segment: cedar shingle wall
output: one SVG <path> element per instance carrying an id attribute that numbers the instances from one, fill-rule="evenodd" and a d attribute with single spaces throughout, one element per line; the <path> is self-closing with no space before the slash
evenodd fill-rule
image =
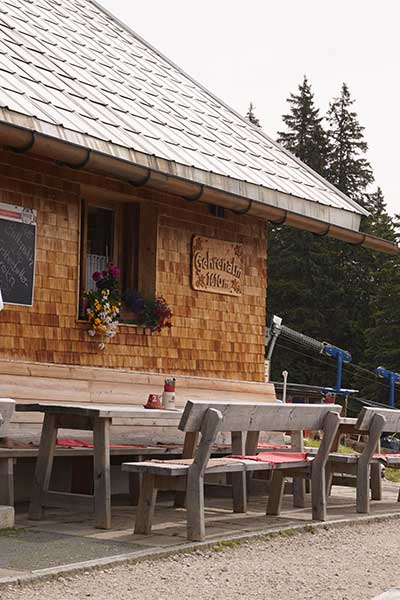
<path id="1" fill-rule="evenodd" d="M 225 220 L 210 216 L 206 206 L 198 203 L 190 204 L 178 198 L 144 190 L 136 192 L 142 197 L 157 204 L 159 210 L 158 266 L 157 291 L 166 298 L 174 313 L 172 330 L 153 335 L 132 326 L 123 326 L 104 352 L 98 352 L 96 343 L 87 336 L 86 324 L 76 322 L 79 254 L 80 183 L 87 183 L 123 192 L 132 192 L 123 183 L 103 177 L 69 169 L 35 157 L 0 150 L 0 201 L 33 208 L 38 210 L 36 272 L 33 308 L 8 305 L 1 315 L 0 357 L 53 363 L 124 368 L 138 370 L 259 381 L 264 379 L 263 352 L 265 315 L 266 253 L 265 224 L 258 219 L 227 213 Z M 243 243 L 245 252 L 245 277 L 243 293 L 240 298 L 195 291 L 190 286 L 190 247 L 193 234 Z"/>

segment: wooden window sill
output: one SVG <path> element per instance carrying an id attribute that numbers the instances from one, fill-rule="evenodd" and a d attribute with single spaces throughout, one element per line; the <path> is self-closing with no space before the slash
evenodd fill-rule
<path id="1" fill-rule="evenodd" d="M 152 334 L 152 332 L 150 328 L 137 325 L 132 323 L 128 323 L 120 322 L 119 324 L 119 328 L 125 329 L 123 328 L 134 329 L 135 333 L 148 335 Z M 88 321 L 87 321 L 83 319 L 78 319 L 77 318 L 76 323 L 81 326 L 88 326 Z"/>

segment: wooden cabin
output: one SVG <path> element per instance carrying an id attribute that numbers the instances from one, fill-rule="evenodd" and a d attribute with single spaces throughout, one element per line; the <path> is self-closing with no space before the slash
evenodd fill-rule
<path id="1" fill-rule="evenodd" d="M 273 400 L 275 391 L 265 380 L 264 361 L 267 273 L 267 223 L 281 223 L 388 252 L 397 252 L 395 245 L 358 232 L 363 210 L 225 104 L 92 0 L 64 0 L 46 4 L 33 0 L 29 3 L 3 4 L 0 25 L 0 287 L 5 308 L 0 312 L 0 395 L 22 401 L 39 399 L 88 402 L 145 403 L 149 393 L 161 393 L 165 376 L 176 376 L 178 405 L 188 397 Z M 158 332 L 129 322 L 129 309 L 123 308 L 117 333 L 100 351 L 97 336 L 90 338 L 82 294 L 93 287 L 92 272 L 103 270 L 110 261 L 120 267 L 123 292 L 134 290 L 149 300 L 162 296 L 172 311 L 172 327 Z M 22 413 L 14 419 L 13 433 L 32 432 L 36 417 Z"/>

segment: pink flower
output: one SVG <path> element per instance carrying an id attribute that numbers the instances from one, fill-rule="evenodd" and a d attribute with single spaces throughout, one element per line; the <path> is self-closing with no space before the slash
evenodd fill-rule
<path id="1" fill-rule="evenodd" d="M 99 281 L 101 279 L 102 275 L 100 272 L 97 272 L 93 273 L 92 277 L 95 282 Z"/>
<path id="2" fill-rule="evenodd" d="M 120 275 L 120 268 L 117 266 L 113 266 L 110 270 L 110 272 L 113 278 L 115 279 L 119 279 Z"/>

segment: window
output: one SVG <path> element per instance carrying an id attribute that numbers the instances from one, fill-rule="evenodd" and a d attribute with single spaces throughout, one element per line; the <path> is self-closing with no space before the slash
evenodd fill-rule
<path id="1" fill-rule="evenodd" d="M 140 218 L 138 205 L 125 202 L 108 203 L 82 200 L 81 223 L 80 289 L 80 303 L 79 310 L 80 316 L 84 316 L 83 291 L 88 290 L 94 290 L 96 286 L 92 278 L 94 272 L 104 270 L 109 262 L 116 264 L 121 268 L 121 288 L 123 292 L 129 289 L 138 289 L 138 278 L 139 218 Z"/>

